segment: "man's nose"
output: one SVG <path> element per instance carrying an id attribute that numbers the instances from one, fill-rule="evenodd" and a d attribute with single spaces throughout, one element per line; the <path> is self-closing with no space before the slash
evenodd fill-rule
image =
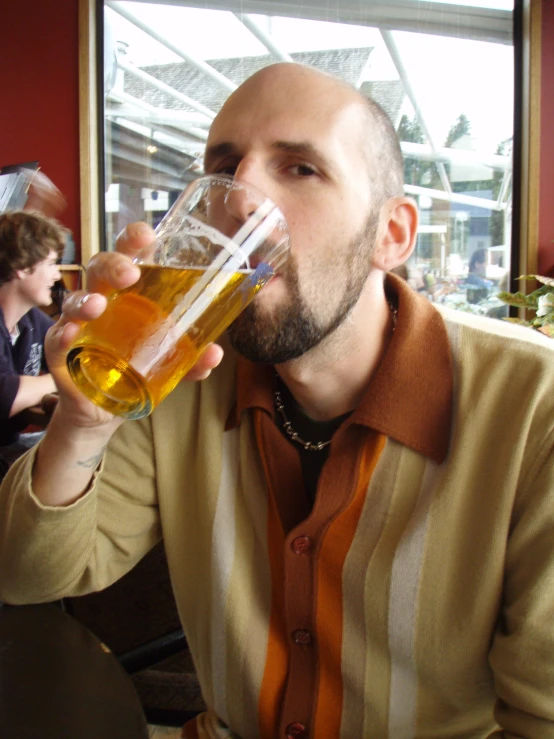
<path id="1" fill-rule="evenodd" d="M 228 191 L 225 197 L 225 206 L 228 213 L 235 219 L 241 222 L 245 221 L 254 213 L 264 200 L 264 196 L 247 183 L 239 181 L 235 179 L 232 186 Z"/>

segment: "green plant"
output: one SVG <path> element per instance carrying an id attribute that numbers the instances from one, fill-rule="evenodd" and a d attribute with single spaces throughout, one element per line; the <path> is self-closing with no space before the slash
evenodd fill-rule
<path id="1" fill-rule="evenodd" d="M 542 284 L 539 288 L 528 294 L 520 292 L 513 293 L 507 292 L 498 292 L 497 297 L 508 305 L 535 311 L 535 316 L 530 320 L 524 320 L 516 318 L 507 318 L 509 321 L 529 326 L 554 339 L 554 278 L 537 275 L 524 275 L 516 279 L 521 280 L 535 280 Z"/>

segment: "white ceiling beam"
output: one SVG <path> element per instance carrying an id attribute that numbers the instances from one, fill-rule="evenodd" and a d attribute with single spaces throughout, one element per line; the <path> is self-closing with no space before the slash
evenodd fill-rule
<path id="1" fill-rule="evenodd" d="M 133 164 L 144 166 L 147 159 L 148 161 L 148 167 L 155 172 L 175 177 L 177 173 L 174 168 L 165 163 L 147 156 L 131 151 L 120 145 L 116 144 L 113 151 L 113 155 Z"/>
<path id="2" fill-rule="evenodd" d="M 194 142 L 190 139 L 182 138 L 178 138 L 160 130 L 154 130 L 152 136 L 153 140 L 161 144 L 175 148 L 179 151 L 201 160 L 203 155 L 203 146 L 201 147 L 202 151 L 199 151 L 199 146 L 197 142 Z"/>
<path id="3" fill-rule="evenodd" d="M 504 203 L 500 205 L 494 200 L 465 195 L 460 193 L 449 193 L 439 190 L 406 184 L 404 187 L 406 193 L 414 195 L 422 195 L 432 199 L 458 203 L 466 205 L 490 210 L 501 211 L 505 210 L 506 204 Z"/>
<path id="4" fill-rule="evenodd" d="M 158 0 L 165 4 L 250 14 L 299 18 L 339 23 L 345 23 L 391 30 L 437 35 L 511 45 L 513 41 L 513 11 L 494 8 L 485 8 L 460 4 L 450 4 L 428 0 L 388 0 L 363 0 L 336 0 L 330 4 L 327 0 L 253 0 L 205 0 L 201 3 L 196 0 Z M 139 0 L 137 1 L 151 3 L 157 0 Z"/>
<path id="5" fill-rule="evenodd" d="M 470 150 L 449 148 L 444 147 L 433 150 L 429 145 L 409 142 L 400 142 L 401 148 L 404 156 L 429 161 L 440 161 L 455 164 L 467 165 L 472 164 L 485 166 L 498 171 L 510 171 L 512 168 L 512 156 L 490 155 Z"/>
<path id="6" fill-rule="evenodd" d="M 425 117 L 419 104 L 400 54 L 391 32 L 386 30 L 380 29 L 381 35 L 402 82 L 406 93 L 416 113 L 417 118 L 433 152 L 437 152 L 437 148 L 427 125 Z M 437 169 L 443 188 L 447 193 L 451 193 L 452 191 L 448 175 L 442 162 L 437 161 Z"/>
<path id="7" fill-rule="evenodd" d="M 150 138 L 156 142 L 172 148 L 179 152 L 192 156 L 196 158 L 201 157 L 203 152 L 198 149 L 203 150 L 203 145 L 189 138 L 181 137 L 176 133 L 172 135 L 160 130 L 152 130 L 151 126 L 147 125 L 138 125 L 131 120 L 116 115 L 110 114 L 110 119 L 128 130 Z"/>
<path id="8" fill-rule="evenodd" d="M 237 86 L 230 80 L 202 60 L 195 57 L 176 45 L 160 34 L 155 31 L 149 26 L 124 7 L 124 3 L 111 2 L 107 2 L 106 5 L 151 37 L 185 61 L 189 63 L 201 72 L 209 77 L 227 91 L 231 92 L 235 90 Z"/>
<path id="9" fill-rule="evenodd" d="M 156 113 L 143 110 L 138 110 L 134 106 L 121 103 L 116 106 L 106 106 L 106 115 L 115 115 L 134 119 L 154 122 L 158 124 L 176 127 L 180 125 L 195 126 L 203 127 L 202 122 L 194 117 L 195 114 L 172 110 L 162 109 L 156 109 Z"/>
<path id="10" fill-rule="evenodd" d="M 359 90 L 363 83 L 366 79 L 366 75 L 368 70 L 370 66 L 371 58 L 373 51 L 373 47 L 371 47 L 368 52 L 368 55 L 364 64 L 361 70 L 358 78 L 355 84 L 355 88 Z"/>
<path id="11" fill-rule="evenodd" d="M 208 122 L 214 119 L 216 114 L 208 108 L 199 103 L 188 96 L 176 90 L 172 87 L 124 60 L 118 56 L 117 61 L 117 66 L 129 74 L 162 92 L 176 100 L 189 106 L 201 113 L 205 116 Z"/>
<path id="12" fill-rule="evenodd" d="M 136 108 L 143 110 L 148 113 L 150 117 L 156 116 L 159 110 L 153 106 L 126 93 L 113 90 L 109 94 L 108 99 L 134 106 Z M 177 127 L 191 136 L 201 141 L 205 142 L 208 137 L 207 131 L 200 128 L 182 123 L 175 122 L 170 125 Z"/>
<path id="13" fill-rule="evenodd" d="M 502 182 L 497 201 L 498 206 L 503 205 L 505 200 L 509 197 L 509 190 L 512 178 L 512 171 L 505 171 Z"/>
<path id="14" fill-rule="evenodd" d="M 252 16 L 242 13 L 234 13 L 235 17 L 256 37 L 277 60 L 281 61 L 294 63 L 292 57 L 278 46 L 269 34 L 262 30 L 255 22 Z"/>

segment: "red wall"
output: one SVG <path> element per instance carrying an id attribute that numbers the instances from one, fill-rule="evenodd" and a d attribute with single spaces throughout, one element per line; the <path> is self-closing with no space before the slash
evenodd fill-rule
<path id="1" fill-rule="evenodd" d="M 554 93 L 554 3 L 550 0 L 543 0 L 542 4 L 541 85 L 541 135 L 540 170 L 539 236 L 538 270 L 539 274 L 549 274 L 554 277 Z"/>
<path id="2" fill-rule="evenodd" d="M 67 201 L 67 208 L 58 218 L 72 230 L 78 249 L 80 242 L 78 75 L 78 0 L 5 0 L 0 11 L 0 55 L 2 60 L 0 110 L 0 165 L 38 160 L 42 169 L 62 192 Z"/>

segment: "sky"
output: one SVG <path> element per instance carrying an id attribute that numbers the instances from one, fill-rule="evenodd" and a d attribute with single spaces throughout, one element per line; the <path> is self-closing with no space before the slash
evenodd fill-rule
<path id="1" fill-rule="evenodd" d="M 493 153 L 499 143 L 512 135 L 513 107 L 513 48 L 506 45 L 478 42 L 462 39 L 394 31 L 394 38 L 418 101 L 436 144 L 442 146 L 450 127 L 462 112 L 471 120 L 475 147 Z M 264 54 L 268 51 L 231 12 L 132 2 L 125 2 L 124 6 L 189 54 L 203 60 Z M 278 45 L 287 52 L 368 46 L 374 48 L 364 76 L 370 80 L 398 79 L 398 75 L 378 30 L 369 27 L 277 17 L 253 16 L 256 23 L 273 37 Z M 114 40 L 128 43 L 126 60 L 139 66 L 177 62 L 182 60 L 108 7 L 105 18 Z M 437 0 L 443 2 L 510 10 L 514 7 L 512 0 Z"/>

